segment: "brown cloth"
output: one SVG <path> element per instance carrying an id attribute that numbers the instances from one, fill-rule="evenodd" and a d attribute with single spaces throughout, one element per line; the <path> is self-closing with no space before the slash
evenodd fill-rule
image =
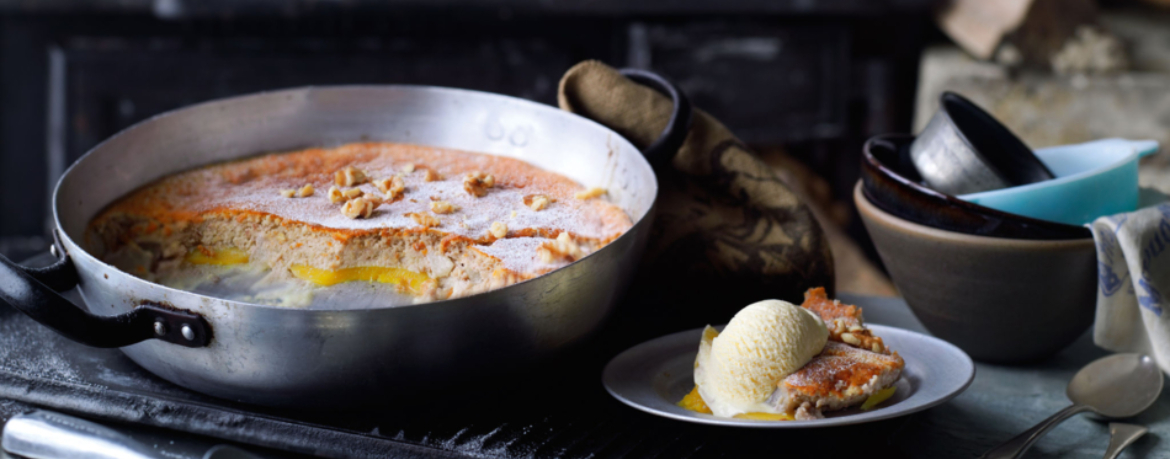
<path id="1" fill-rule="evenodd" d="M 660 311 L 674 311 L 687 315 L 687 324 L 724 323 L 739 309 L 754 301 L 776 298 L 800 304 L 807 288 L 824 286 L 831 294 L 834 286 L 833 261 L 828 241 L 813 215 L 785 183 L 723 125 L 704 111 L 696 109 L 689 135 L 668 169 L 657 171 L 660 184 L 656 215 L 643 263 L 630 295 L 634 301 L 658 303 Z M 585 61 L 568 70 L 560 82 L 558 97 L 560 108 L 592 119 L 618 132 L 641 149 L 651 144 L 667 125 L 673 106 L 671 99 L 648 87 L 632 82 L 610 67 L 596 61 Z"/>

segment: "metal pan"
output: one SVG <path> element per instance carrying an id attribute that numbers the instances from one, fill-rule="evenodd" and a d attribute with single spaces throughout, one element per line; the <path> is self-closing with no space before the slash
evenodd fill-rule
<path id="1" fill-rule="evenodd" d="M 596 330 L 624 292 L 645 245 L 657 192 L 657 182 L 650 163 L 665 164 L 681 144 L 689 128 L 690 108 L 684 96 L 660 77 L 645 72 L 623 71 L 627 76 L 672 95 L 676 111 L 663 137 L 643 153 L 614 131 L 587 119 L 541 104 L 505 96 L 465 90 L 417 86 L 314 87 L 262 93 L 200 104 L 161 115 L 129 128 L 94 148 L 69 168 L 55 188 L 53 203 L 58 264 L 42 270 L 25 269 L 0 256 L 0 298 L 71 339 L 93 346 L 116 347 L 147 370 L 178 385 L 221 398 L 269 406 L 338 407 L 366 401 L 373 397 L 523 368 L 583 340 Z M 407 142 L 515 157 L 590 185 L 607 186 L 611 200 L 627 212 L 635 223 L 629 231 L 610 244 L 577 262 L 535 279 L 474 296 L 417 305 L 353 310 L 297 310 L 231 301 L 164 287 L 121 272 L 82 249 L 83 233 L 90 219 L 107 205 L 136 188 L 170 174 L 213 163 L 266 152 L 345 143 L 360 140 Z M 83 312 L 55 292 L 78 287 L 88 310 Z"/>

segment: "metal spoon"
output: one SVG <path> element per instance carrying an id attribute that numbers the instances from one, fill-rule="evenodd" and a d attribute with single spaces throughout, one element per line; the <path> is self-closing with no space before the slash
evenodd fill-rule
<path id="1" fill-rule="evenodd" d="M 1090 411 L 1104 418 L 1127 418 L 1138 414 L 1150 406 L 1159 396 L 1163 386 L 1162 372 L 1151 357 L 1139 354 L 1127 353 L 1108 356 L 1092 362 L 1084 367 L 1074 376 L 1067 389 L 1066 394 L 1073 404 L 1048 418 L 1037 425 L 981 456 L 988 459 L 1019 458 L 1037 440 L 1051 429 L 1073 415 L 1086 411 Z"/>
<path id="2" fill-rule="evenodd" d="M 1124 423 L 1109 423 L 1111 437 L 1109 445 L 1105 452 L 1104 459 L 1116 459 L 1124 449 L 1148 432 L 1148 428 L 1144 426 Z"/>

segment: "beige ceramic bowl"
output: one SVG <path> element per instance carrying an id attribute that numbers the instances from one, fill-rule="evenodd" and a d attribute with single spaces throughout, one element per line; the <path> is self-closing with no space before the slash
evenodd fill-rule
<path id="1" fill-rule="evenodd" d="M 1068 240 L 1021 240 L 970 235 L 931 228 L 901 219 L 881 210 L 867 200 L 859 182 L 854 193 L 854 200 L 866 227 L 889 274 L 915 315 L 931 333 L 960 347 L 975 359 L 994 362 L 1023 362 L 1046 357 L 1070 344 L 1090 326 L 1094 317 L 1096 294 L 1096 258 L 1093 240 L 1089 238 Z"/>

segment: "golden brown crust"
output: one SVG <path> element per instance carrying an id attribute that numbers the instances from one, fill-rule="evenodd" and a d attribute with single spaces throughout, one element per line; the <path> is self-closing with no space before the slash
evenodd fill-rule
<path id="1" fill-rule="evenodd" d="M 861 309 L 856 306 L 844 304 L 837 300 L 829 300 L 823 287 L 809 289 L 805 294 L 805 300 L 802 307 L 817 313 L 825 323 L 830 333 L 829 339 L 863 349 L 886 354 L 890 353 L 881 338 L 874 336 L 869 329 L 865 327 Z"/>
<path id="2" fill-rule="evenodd" d="M 900 356 L 879 354 L 838 343 L 829 343 L 820 354 L 799 370 L 782 380 L 781 384 L 790 390 L 800 392 L 811 397 L 829 397 L 844 398 L 855 394 L 850 393 L 851 388 L 855 391 L 874 380 L 904 367 L 904 361 Z"/>
<path id="3" fill-rule="evenodd" d="M 300 188 L 307 184 L 323 189 L 333 186 L 336 172 L 352 167 L 365 171 L 387 169 L 402 173 L 408 164 L 415 164 L 415 174 L 423 175 L 418 171 L 433 170 L 445 177 L 461 177 L 470 172 L 491 173 L 495 187 L 528 190 L 549 196 L 558 202 L 567 200 L 584 187 L 566 177 L 540 169 L 522 161 L 510 158 L 414 145 L 382 143 L 356 143 L 328 149 L 314 148 L 286 153 L 278 153 L 213 165 L 168 177 L 137 190 L 105 210 L 103 215 L 120 212 L 153 217 L 158 221 L 197 220 L 200 213 L 212 211 L 230 212 L 240 210 L 225 204 L 229 197 L 242 191 L 270 191 L 277 195 L 280 189 Z M 601 218 L 612 220 L 620 226 L 630 224 L 628 217 L 608 203 L 591 206 L 602 214 Z M 386 178 L 373 173 L 374 180 Z M 522 197 L 516 208 L 523 204 Z"/>
<path id="4" fill-rule="evenodd" d="M 132 219 L 138 223 L 123 225 L 125 231 L 107 242 L 107 247 L 159 230 L 169 233 L 177 227 L 200 222 L 210 216 L 233 218 L 268 217 L 329 233 L 340 242 L 385 228 L 427 227 L 445 234 L 459 235 L 482 244 L 492 244 L 491 224 L 504 221 L 510 229 L 507 237 L 534 237 L 551 238 L 566 231 L 596 247 L 607 244 L 633 225 L 628 216 L 619 208 L 603 200 L 575 201 L 570 198 L 584 187 L 563 176 L 511 158 L 404 144 L 378 143 L 355 143 L 327 149 L 313 148 L 289 153 L 270 154 L 214 165 L 170 176 L 137 190 L 108 207 L 92 221 L 91 228 L 101 230 L 112 223 Z M 380 208 L 366 219 L 352 220 L 339 212 L 343 200 L 332 200 L 325 194 L 296 199 L 282 198 L 278 190 L 311 187 L 326 189 L 337 186 L 339 174 L 346 177 L 344 192 L 361 193 L 367 196 L 385 196 L 378 184 L 396 182 L 399 195 L 383 200 Z M 484 197 L 468 196 L 462 179 L 470 173 L 491 181 L 493 191 Z M 455 209 L 437 224 L 431 218 L 421 223 L 411 215 L 431 213 L 430 202 L 441 198 Z M 535 194 L 546 195 L 553 204 L 538 213 L 525 204 L 525 197 Z"/>
<path id="5" fill-rule="evenodd" d="M 860 403 L 878 391 L 894 384 L 900 376 L 905 362 L 896 352 L 892 352 L 865 326 L 860 308 L 828 299 L 823 288 L 813 288 L 806 292 L 803 307 L 817 313 L 830 329 L 829 341 L 821 353 L 800 369 L 779 382 L 774 401 L 778 407 L 788 412 L 794 412 L 798 419 L 822 417 L 822 411 L 837 410 Z"/>

